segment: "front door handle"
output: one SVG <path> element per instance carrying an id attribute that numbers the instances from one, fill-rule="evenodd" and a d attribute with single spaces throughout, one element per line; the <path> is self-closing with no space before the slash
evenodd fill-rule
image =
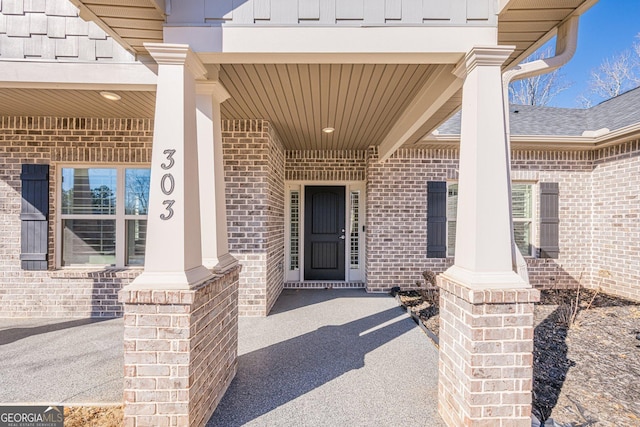
<path id="1" fill-rule="evenodd" d="M 339 239 L 345 240 L 345 235 L 341 235 L 340 237 L 339 235 Z"/>

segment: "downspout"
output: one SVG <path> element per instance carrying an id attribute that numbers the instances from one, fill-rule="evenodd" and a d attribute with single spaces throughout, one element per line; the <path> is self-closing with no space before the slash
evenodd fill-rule
<path id="1" fill-rule="evenodd" d="M 536 76 L 554 71 L 567 63 L 574 56 L 577 46 L 579 15 L 574 15 L 562 23 L 558 28 L 556 42 L 556 56 L 520 64 L 504 72 L 502 76 L 506 139 L 508 182 L 508 190 L 511 195 L 511 154 L 509 100 L 509 85 L 512 81 Z M 512 226 L 511 231 L 511 244 L 513 269 L 528 284 L 529 280 L 526 261 L 516 246 Z M 509 196 L 510 223 L 513 223 L 512 210 L 512 200 Z"/>

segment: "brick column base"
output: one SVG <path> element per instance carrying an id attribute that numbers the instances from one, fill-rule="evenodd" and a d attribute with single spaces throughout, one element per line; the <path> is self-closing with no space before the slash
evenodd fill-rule
<path id="1" fill-rule="evenodd" d="M 539 301 L 539 291 L 535 289 L 516 289 L 482 290 L 471 289 L 440 274 L 438 281 L 440 292 L 439 413 L 448 426 L 530 426 L 532 377 L 533 323 L 534 302 Z"/>
<path id="2" fill-rule="evenodd" d="M 124 426 L 129 427 L 156 426 L 202 426 L 208 421 L 235 375 L 237 366 L 237 319 L 238 283 L 240 267 L 235 267 L 194 289 L 186 290 L 133 290 L 123 289 L 120 293 L 120 299 L 124 304 Z"/>

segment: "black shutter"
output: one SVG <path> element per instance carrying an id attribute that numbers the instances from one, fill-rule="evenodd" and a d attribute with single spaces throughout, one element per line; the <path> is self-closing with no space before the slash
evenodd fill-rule
<path id="1" fill-rule="evenodd" d="M 558 183 L 540 183 L 540 258 L 557 258 L 559 253 L 559 188 Z"/>
<path id="2" fill-rule="evenodd" d="M 427 200 L 427 258 L 446 258 L 446 238 L 447 220 L 446 216 L 447 206 L 447 187 L 446 182 L 429 181 L 427 191 L 428 191 Z"/>
<path id="3" fill-rule="evenodd" d="M 49 165 L 35 164 L 23 164 L 21 178 L 22 182 L 21 223 L 21 266 L 23 270 L 47 270 L 48 242 L 49 189 Z"/>

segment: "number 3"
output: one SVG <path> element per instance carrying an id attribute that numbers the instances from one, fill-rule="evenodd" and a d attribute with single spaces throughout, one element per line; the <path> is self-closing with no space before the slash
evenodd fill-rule
<path id="1" fill-rule="evenodd" d="M 167 149 L 162 152 L 166 155 L 167 160 L 169 160 L 169 164 L 167 165 L 164 163 L 161 164 L 161 167 L 165 170 L 167 170 L 173 167 L 175 163 L 175 161 L 173 157 L 176 151 L 175 149 Z"/>
<path id="2" fill-rule="evenodd" d="M 167 210 L 168 214 L 161 214 L 160 217 L 163 220 L 169 220 L 174 215 L 174 211 L 172 207 L 175 202 L 175 200 L 165 200 L 164 202 L 163 200 L 163 205 L 166 205 L 165 209 Z"/>

